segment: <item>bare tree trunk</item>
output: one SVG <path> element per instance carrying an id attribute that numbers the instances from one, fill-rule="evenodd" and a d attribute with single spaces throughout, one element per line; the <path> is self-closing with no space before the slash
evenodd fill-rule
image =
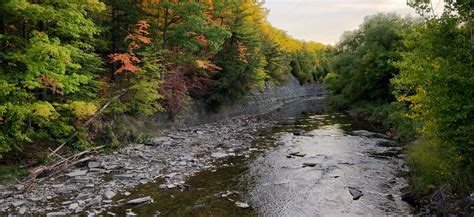
<path id="1" fill-rule="evenodd" d="M 469 27 L 471 43 L 471 46 L 474 47 L 474 35 L 473 30 L 472 15 L 472 11 L 471 4 L 470 4 L 469 5 L 469 18 L 468 23 Z M 471 3 L 472 0 L 470 0 L 470 2 L 468 2 Z"/>
<path id="2" fill-rule="evenodd" d="M 170 9 L 166 8 L 164 16 L 163 33 L 162 49 L 165 49 L 166 45 L 167 38 L 168 22 L 169 10 Z"/>

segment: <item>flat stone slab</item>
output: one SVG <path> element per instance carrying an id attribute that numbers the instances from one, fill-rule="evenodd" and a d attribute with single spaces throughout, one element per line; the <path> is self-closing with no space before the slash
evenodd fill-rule
<path id="1" fill-rule="evenodd" d="M 348 188 L 350 193 L 353 197 L 353 200 L 358 200 L 359 198 L 363 196 L 362 190 L 361 192 L 359 189 L 352 187 L 350 187 Z"/>
<path id="2" fill-rule="evenodd" d="M 87 174 L 88 170 L 78 170 L 65 174 L 66 176 L 70 177 L 83 176 Z"/>
<path id="3" fill-rule="evenodd" d="M 303 163 L 303 167 L 314 167 L 318 164 L 314 163 L 306 162 L 307 163 Z"/>
<path id="4" fill-rule="evenodd" d="M 47 213 L 46 216 L 49 217 L 61 217 L 66 216 L 66 213 L 64 212 L 49 212 L 51 213 Z"/>
<path id="5" fill-rule="evenodd" d="M 103 196 L 104 198 L 109 200 L 113 198 L 116 194 L 116 193 L 109 189 L 108 189 L 104 192 Z"/>
<path id="6" fill-rule="evenodd" d="M 235 204 L 237 207 L 245 209 L 250 207 L 248 203 L 244 202 L 240 202 L 238 201 L 236 202 L 235 203 Z"/>
<path id="7" fill-rule="evenodd" d="M 101 162 L 97 161 L 89 161 L 88 164 L 88 168 L 99 168 L 101 166 Z"/>
<path id="8" fill-rule="evenodd" d="M 20 200 L 18 201 L 16 201 L 12 203 L 13 208 L 14 207 L 18 207 L 23 205 L 28 201 Z"/>
<path id="9" fill-rule="evenodd" d="M 216 158 L 223 158 L 228 156 L 228 154 L 224 152 L 214 152 L 216 153 L 212 153 L 211 156 L 211 157 Z"/>
<path id="10" fill-rule="evenodd" d="M 128 201 L 127 204 L 141 204 L 147 202 L 152 202 L 152 198 L 150 196 L 146 196 L 148 197 L 145 197 L 134 199 Z"/>
<path id="11" fill-rule="evenodd" d="M 120 174 L 122 175 L 117 175 L 113 176 L 113 179 L 123 180 L 127 179 L 131 179 L 135 177 L 134 176 L 133 174 Z"/>

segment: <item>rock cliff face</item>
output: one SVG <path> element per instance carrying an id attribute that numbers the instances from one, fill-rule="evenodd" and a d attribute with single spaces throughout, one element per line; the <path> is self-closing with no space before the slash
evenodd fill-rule
<path id="1" fill-rule="evenodd" d="M 251 94 L 236 102 L 224 104 L 216 113 L 208 110 L 205 103 L 200 101 L 195 101 L 186 109 L 173 121 L 169 120 L 168 114 L 164 113 L 159 113 L 152 117 L 134 118 L 128 118 L 128 121 L 138 130 L 142 132 L 152 132 L 154 129 L 166 127 L 183 127 L 201 124 L 249 115 L 254 115 L 266 113 L 275 110 L 288 103 L 292 103 L 300 101 L 306 101 L 313 98 L 313 105 L 321 108 L 324 104 L 322 100 L 327 92 L 323 84 L 314 84 L 300 85 L 296 78 L 292 77 L 286 84 L 279 86 L 268 84 L 266 88 L 262 90 L 256 90 Z"/>

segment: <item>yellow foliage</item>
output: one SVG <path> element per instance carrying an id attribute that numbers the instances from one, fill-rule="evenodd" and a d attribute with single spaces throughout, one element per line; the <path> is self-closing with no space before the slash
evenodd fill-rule
<path id="1" fill-rule="evenodd" d="M 77 119 L 82 120 L 93 115 L 97 112 L 97 107 L 92 103 L 85 102 L 81 101 L 75 101 L 71 103 L 70 103 L 69 107 L 74 115 Z"/>
<path id="2" fill-rule="evenodd" d="M 50 103 L 46 102 L 37 102 L 32 105 L 33 113 L 34 116 L 41 117 L 47 119 L 53 119 L 56 117 L 56 113 L 57 114 L 55 109 Z"/>

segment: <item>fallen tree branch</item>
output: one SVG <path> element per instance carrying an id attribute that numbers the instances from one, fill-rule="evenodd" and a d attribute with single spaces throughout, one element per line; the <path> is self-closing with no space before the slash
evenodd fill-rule
<path id="1" fill-rule="evenodd" d="M 94 159 L 90 156 L 84 157 L 84 155 L 94 153 L 98 150 L 103 148 L 105 146 L 99 146 L 72 155 L 68 157 L 63 157 L 59 160 L 55 162 L 51 162 L 50 164 L 46 165 L 42 165 L 34 168 L 30 170 L 30 175 L 22 182 L 25 183 L 26 189 L 31 188 L 35 183 L 39 183 L 46 179 L 47 179 L 57 174 L 70 167 L 78 164 L 84 162 Z M 39 175 L 44 175 L 44 177 L 40 179 L 37 179 Z M 48 173 L 47 176 L 43 174 Z"/>
<path id="2" fill-rule="evenodd" d="M 127 91 L 128 90 L 124 89 L 119 94 L 111 98 L 108 102 L 103 105 L 99 111 L 98 111 L 90 118 L 84 123 L 82 127 L 85 127 L 91 124 L 96 118 L 100 116 L 103 111 L 115 100 L 116 100 L 125 94 Z M 68 143 L 76 137 L 78 133 L 78 131 L 75 131 L 70 137 L 54 150 L 50 153 L 48 154 L 48 158 L 49 158 L 54 155 Z"/>

